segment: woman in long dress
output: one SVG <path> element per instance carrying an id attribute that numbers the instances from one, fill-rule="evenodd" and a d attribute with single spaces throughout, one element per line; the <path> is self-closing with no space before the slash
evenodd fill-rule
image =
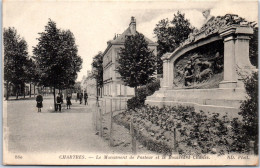
<path id="1" fill-rule="evenodd" d="M 38 108 L 38 112 L 41 112 L 41 108 L 43 107 L 42 101 L 43 103 L 43 98 L 41 94 L 38 94 L 36 98 L 36 103 L 37 101 L 36 107 Z"/>
<path id="2" fill-rule="evenodd" d="M 66 98 L 67 104 L 67 109 L 70 109 L 71 104 L 72 106 L 71 99 L 71 95 L 69 93 Z"/>

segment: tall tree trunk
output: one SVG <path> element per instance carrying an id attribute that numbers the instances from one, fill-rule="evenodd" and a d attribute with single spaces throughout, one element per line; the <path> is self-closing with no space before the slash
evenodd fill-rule
<path id="1" fill-rule="evenodd" d="M 35 96 L 35 83 L 34 85 L 34 98 Z"/>
<path id="2" fill-rule="evenodd" d="M 7 81 L 6 90 L 6 100 L 8 100 L 9 96 L 9 81 Z"/>
<path id="3" fill-rule="evenodd" d="M 30 88 L 29 93 L 31 99 L 31 82 L 30 84 Z"/>
<path id="4" fill-rule="evenodd" d="M 54 92 L 53 90 L 54 100 L 54 108 L 56 112 L 57 110 L 55 98 L 55 87 L 53 87 Z"/>
<path id="5" fill-rule="evenodd" d="M 25 99 L 25 93 L 26 95 L 25 91 L 26 93 L 26 86 L 27 85 L 23 84 L 23 94 Z"/>
<path id="6" fill-rule="evenodd" d="M 19 88 L 18 90 L 19 86 L 16 86 L 16 99 L 18 99 L 18 93 L 19 95 L 18 91 L 19 93 Z"/>
<path id="7" fill-rule="evenodd" d="M 137 86 L 134 87 L 135 96 L 137 96 Z"/>
<path id="8" fill-rule="evenodd" d="M 97 106 L 98 104 L 99 99 L 98 94 L 98 81 L 96 79 L 96 96 Z"/>

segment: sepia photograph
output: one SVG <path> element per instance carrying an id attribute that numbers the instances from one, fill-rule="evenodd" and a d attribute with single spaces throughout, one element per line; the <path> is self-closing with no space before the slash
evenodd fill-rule
<path id="1" fill-rule="evenodd" d="M 258 0 L 236 0 L 175 0 L 163 1 L 153 0 L 149 1 L 101 0 L 40 0 L 4 0 L 2 4 L 2 95 L 3 165 L 119 165 L 212 166 L 259 166 L 258 74 Z"/>

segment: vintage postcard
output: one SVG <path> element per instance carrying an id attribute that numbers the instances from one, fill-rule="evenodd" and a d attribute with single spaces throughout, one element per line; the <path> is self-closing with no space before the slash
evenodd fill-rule
<path id="1" fill-rule="evenodd" d="M 255 166 L 259 165 L 258 150 L 259 143 L 258 124 L 258 1 L 228 0 L 210 1 L 204 0 L 134 1 L 112 0 L 62 0 L 58 1 L 44 0 L 3 0 L 2 52 L 3 146 L 3 165 L 158 165 L 181 166 Z"/>

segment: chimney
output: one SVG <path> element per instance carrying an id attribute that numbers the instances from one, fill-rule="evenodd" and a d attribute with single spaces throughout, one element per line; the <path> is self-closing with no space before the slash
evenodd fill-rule
<path id="1" fill-rule="evenodd" d="M 136 32 L 136 20 L 132 15 L 131 20 L 131 21 L 129 25 L 131 33 L 131 34 L 135 34 Z"/>

